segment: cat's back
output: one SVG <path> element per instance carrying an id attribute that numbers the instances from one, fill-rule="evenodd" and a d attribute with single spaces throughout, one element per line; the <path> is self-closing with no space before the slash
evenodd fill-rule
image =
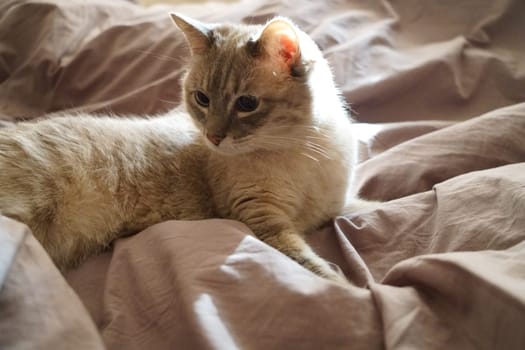
<path id="1" fill-rule="evenodd" d="M 170 212 L 169 202 L 165 208 L 155 203 L 167 203 L 166 198 L 172 196 L 174 200 L 184 201 L 184 192 L 189 186 L 176 181 L 199 166 L 205 156 L 197 130 L 189 118 L 182 114 L 173 114 L 162 117 L 142 119 L 129 118 L 96 117 L 87 115 L 59 116 L 35 122 L 21 123 L 12 127 L 0 129 L 0 213 L 28 223 L 37 234 L 50 231 L 58 232 L 58 227 L 66 227 L 72 230 L 84 230 L 91 232 L 111 232 L 143 226 L 177 213 Z M 133 216 L 142 217 L 144 222 L 136 223 L 131 221 Z"/>
<path id="2" fill-rule="evenodd" d="M 169 116 L 154 118 L 133 118 L 99 117 L 87 115 L 57 116 L 33 122 L 20 123 L 12 127 L 0 129 L 0 157 L 10 160 L 10 166 L 17 166 L 24 168 L 40 165 L 45 166 L 47 162 L 52 163 L 60 160 L 62 167 L 53 167 L 56 171 L 66 165 L 87 166 L 92 167 L 100 161 L 106 162 L 122 157 L 126 157 L 129 165 L 145 162 L 152 145 L 171 150 L 182 148 L 196 141 L 197 131 L 189 118 L 183 114 L 175 114 Z"/>

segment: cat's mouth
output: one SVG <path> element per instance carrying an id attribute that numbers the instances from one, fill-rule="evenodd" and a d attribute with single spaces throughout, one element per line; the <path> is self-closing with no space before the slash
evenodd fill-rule
<path id="1" fill-rule="evenodd" d="M 242 144 L 238 142 L 229 136 L 226 137 L 220 140 L 214 139 L 210 137 L 204 137 L 206 144 L 212 151 L 222 155 L 228 156 L 232 156 L 249 153 L 251 148 L 245 146 L 242 142 Z"/>

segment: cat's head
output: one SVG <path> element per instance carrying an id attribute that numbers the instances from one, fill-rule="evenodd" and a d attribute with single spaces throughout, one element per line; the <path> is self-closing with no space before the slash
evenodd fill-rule
<path id="1" fill-rule="evenodd" d="M 184 33 L 192 51 L 192 60 L 183 85 L 185 102 L 188 111 L 202 130 L 209 147 L 223 154 L 234 154 L 247 153 L 257 150 L 277 150 L 303 142 L 312 127 L 312 94 L 309 78 L 312 69 L 318 61 L 326 65 L 318 48 L 308 36 L 285 18 L 276 18 L 263 25 L 205 24 L 178 14 L 171 14 L 175 23 Z"/>

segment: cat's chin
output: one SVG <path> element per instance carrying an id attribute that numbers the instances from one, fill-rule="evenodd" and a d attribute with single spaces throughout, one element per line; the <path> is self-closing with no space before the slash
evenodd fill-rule
<path id="1" fill-rule="evenodd" d="M 253 151 L 251 148 L 241 147 L 236 147 L 232 145 L 223 144 L 219 144 L 218 146 L 215 145 L 210 142 L 206 142 L 207 147 L 214 153 L 223 156 L 231 157 L 249 154 Z"/>

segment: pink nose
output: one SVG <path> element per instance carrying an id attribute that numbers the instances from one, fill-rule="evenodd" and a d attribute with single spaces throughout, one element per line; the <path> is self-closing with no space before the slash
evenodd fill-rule
<path id="1" fill-rule="evenodd" d="M 206 135 L 209 141 L 213 143 L 214 145 L 218 146 L 224 138 L 224 137 L 219 136 L 210 134 L 207 133 Z"/>

